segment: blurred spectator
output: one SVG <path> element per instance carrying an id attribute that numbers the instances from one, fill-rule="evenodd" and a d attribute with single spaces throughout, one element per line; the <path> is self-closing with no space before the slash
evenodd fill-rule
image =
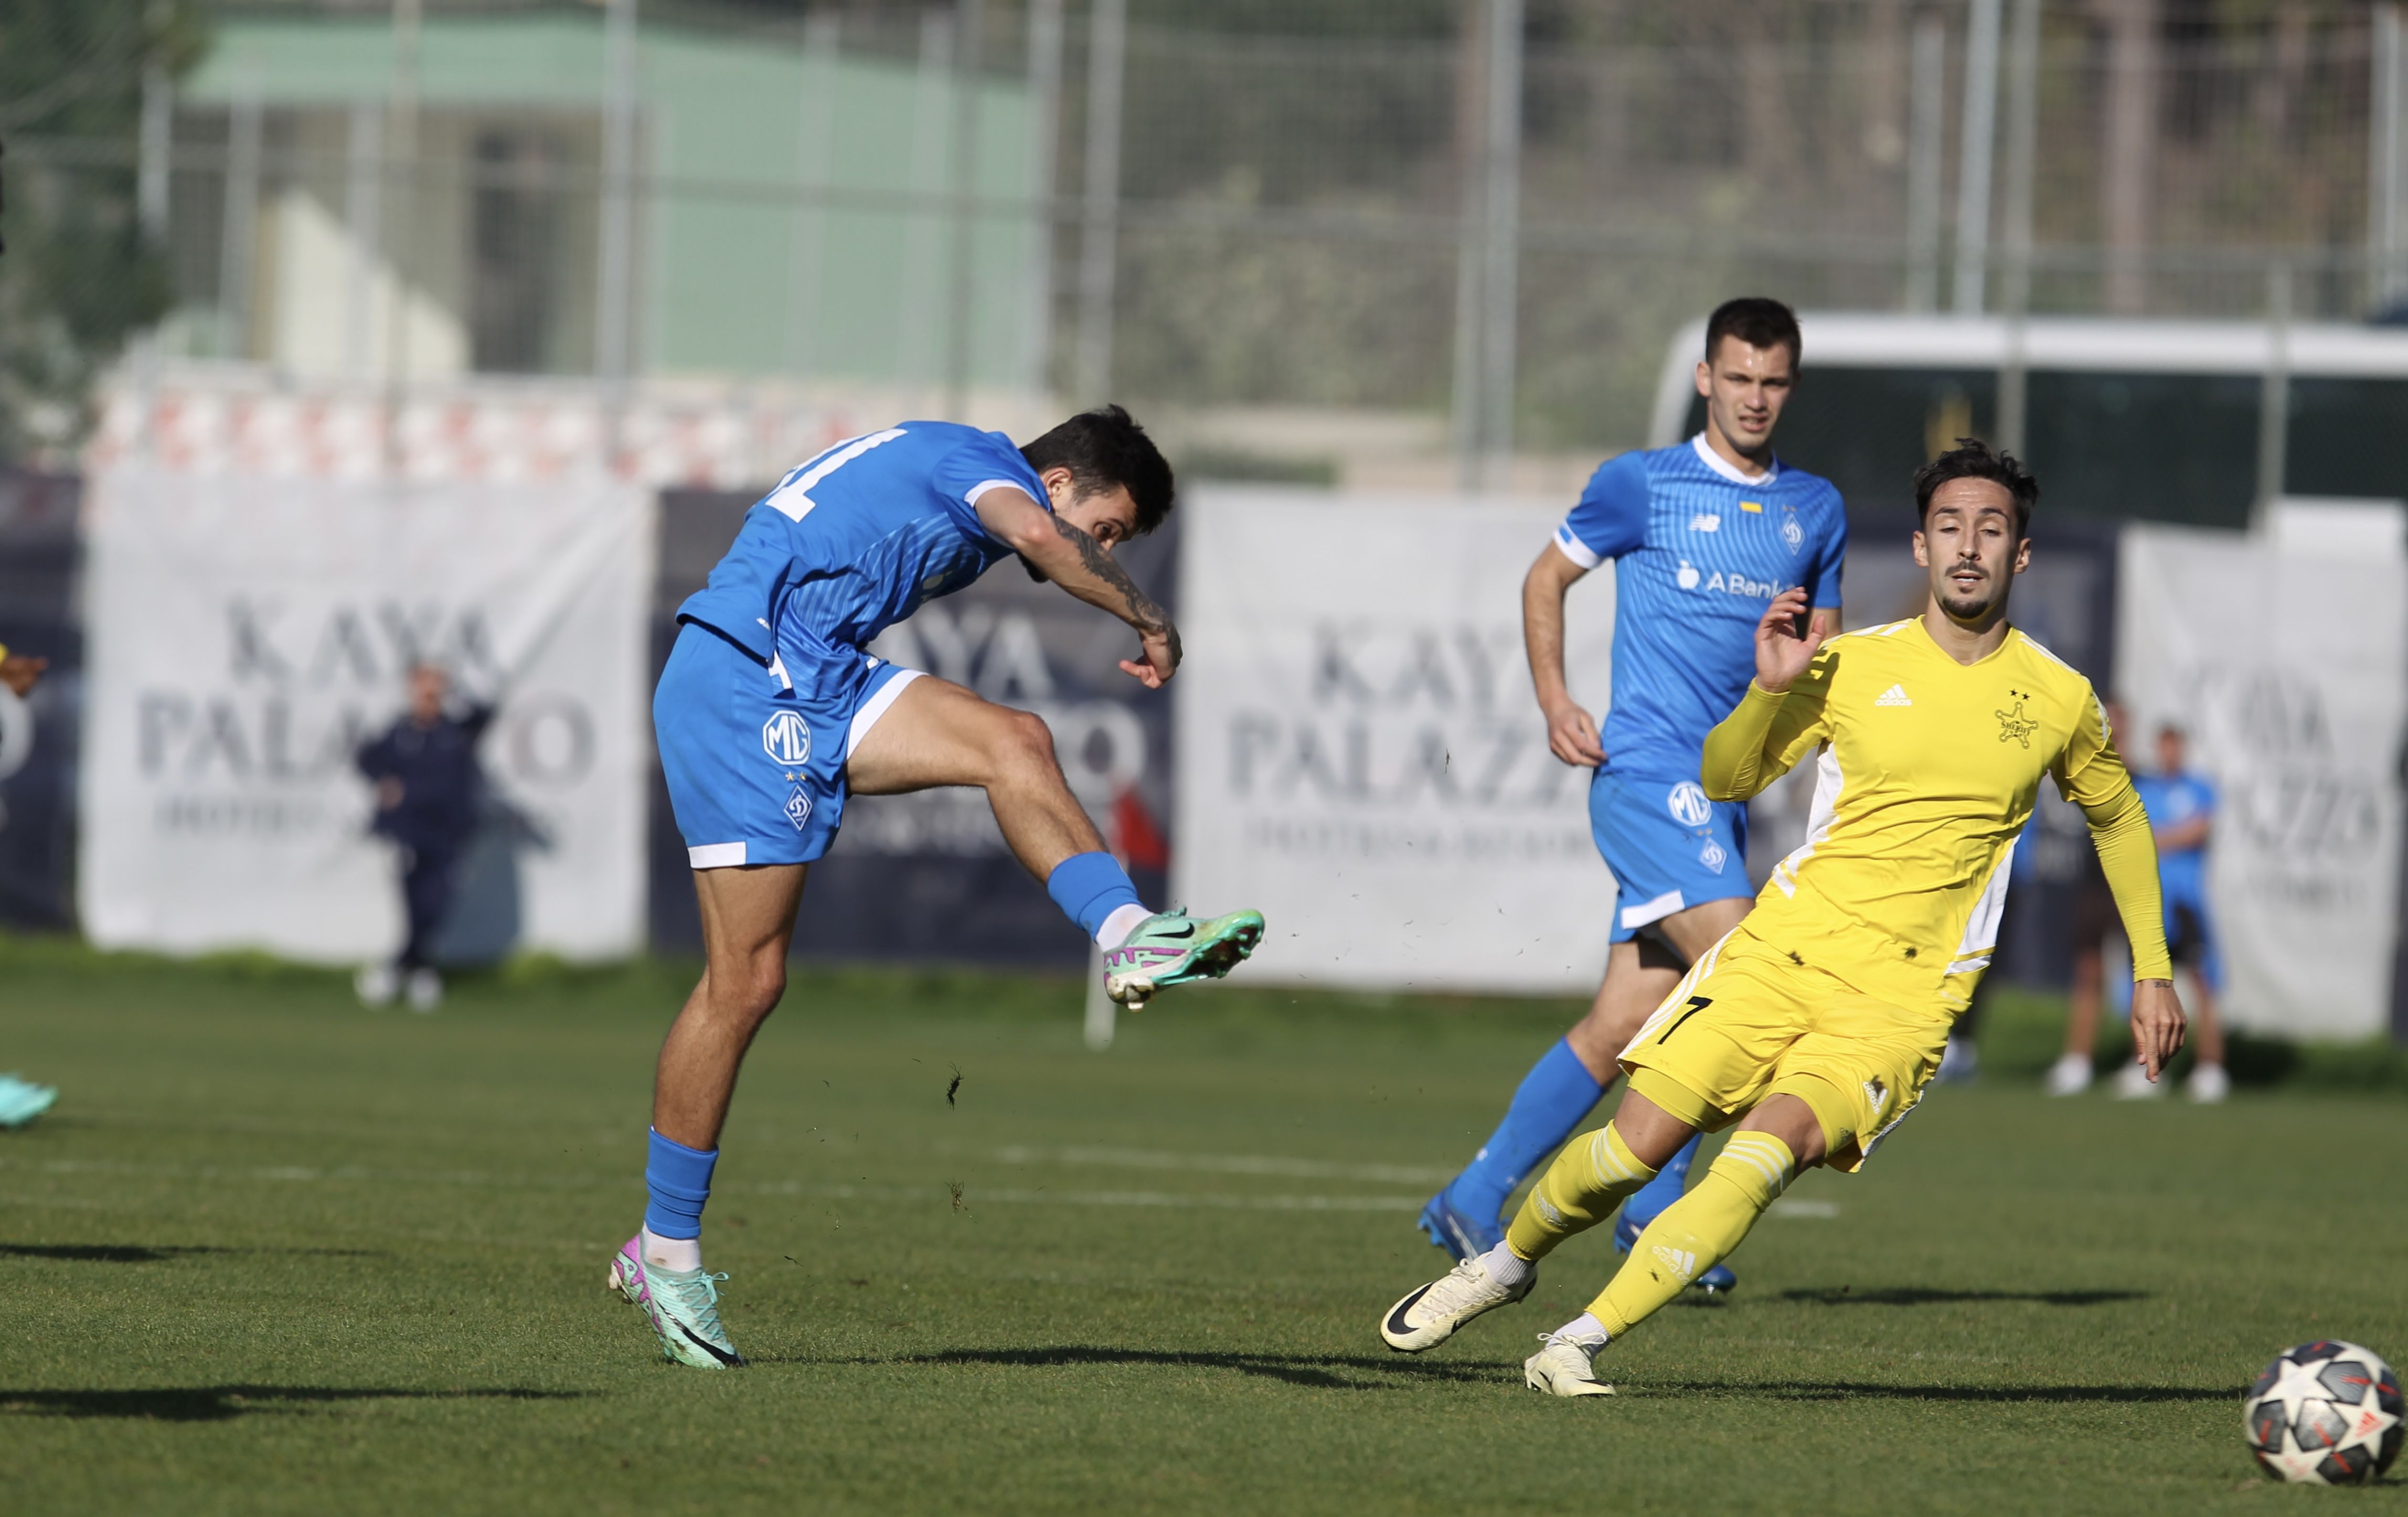
<path id="1" fill-rule="evenodd" d="M 2168 724 L 2157 734 L 2157 773 L 2134 776 L 2157 841 L 2169 943 L 2177 965 L 2190 967 L 2195 983 L 2192 1027 L 2198 1053 L 2186 1093 L 2198 1103 L 2220 1102 L 2229 1093 L 2224 1040 L 2215 999 L 2224 980 L 2205 896 L 2205 852 L 2216 800 L 2211 782 L 2186 769 L 2186 743 L 2180 728 Z M 2117 922 L 2096 855 L 2087 858 L 2072 911 L 2072 970 L 2065 1052 L 2045 1077 L 2047 1092 L 2057 1096 L 2076 1094 L 2089 1086 L 2104 985 L 2104 942 Z M 2145 1098 L 2161 1093 L 2134 1065 L 2118 1076 L 2116 1095 L 2122 1098 Z M 2107 708 L 2111 733 L 2124 730 L 2125 712 L 2112 702 Z"/>
<path id="2" fill-rule="evenodd" d="M 13 1073 L 0 1074 L 0 1128 L 12 1129 L 23 1126 L 50 1108 L 58 1096 L 56 1088 L 29 1081 Z M 30 694 L 47 666 L 47 659 L 11 653 L 0 644 L 0 682 L 13 697 L 22 698 Z"/>
<path id="3" fill-rule="evenodd" d="M 2157 735 L 2157 772 L 2136 779 L 2157 846 L 2168 941 L 2175 965 L 2189 966 L 2196 985 L 2190 1006 L 2197 1057 L 2186 1092 L 2194 1102 L 2220 1102 L 2229 1091 L 2217 998 L 2223 987 L 2222 965 L 2206 896 L 2206 853 L 2217 798 L 2210 780 L 2186 768 L 2186 735 L 2169 723 Z M 2156 1087 L 2134 1081 L 2128 1072 L 2117 1094 L 2127 1095 L 2155 1095 Z"/>
<path id="4" fill-rule="evenodd" d="M 397 845 L 408 928 L 406 940 L 395 962 L 364 966 L 355 980 L 363 1004 L 381 1008 L 404 991 L 413 1010 L 431 1013 L 442 1000 L 442 982 L 430 952 L 451 904 L 458 864 L 477 828 L 480 782 L 476 747 L 495 711 L 489 703 L 450 707 L 448 676 L 437 665 L 420 663 L 408 671 L 408 705 L 404 714 L 385 734 L 364 746 L 355 756 L 359 770 L 374 783 L 377 810 L 370 828 Z"/>

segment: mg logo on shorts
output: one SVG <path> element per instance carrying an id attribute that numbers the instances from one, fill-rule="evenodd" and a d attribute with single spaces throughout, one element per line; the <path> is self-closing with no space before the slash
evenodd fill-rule
<path id="1" fill-rule="evenodd" d="M 1711 803 L 1699 785 L 1691 781 L 1682 781 L 1669 792 L 1667 803 L 1669 811 L 1675 820 L 1687 826 L 1701 826 L 1708 823 L 1713 815 Z"/>
<path id="2" fill-rule="evenodd" d="M 793 710 L 780 710 L 762 726 L 762 742 L 765 752 L 781 766 L 801 766 L 808 763 L 810 753 L 810 739 L 807 723 L 800 713 Z"/>

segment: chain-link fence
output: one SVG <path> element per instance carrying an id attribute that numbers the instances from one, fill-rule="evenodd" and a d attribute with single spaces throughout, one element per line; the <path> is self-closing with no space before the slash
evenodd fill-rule
<path id="1" fill-rule="evenodd" d="M 1002 396 L 1111 394 L 1187 414 L 1354 416 L 1434 451 L 1589 451 L 1640 440 L 1668 339 L 1728 293 L 1771 292 L 1803 308 L 2257 316 L 2281 263 L 2294 316 L 2358 321 L 2393 302 L 2407 245 L 2397 9 L 2285 0 L 2239 10 L 2163 0 L 1802 0 L 1665 5 L 1482 0 L 1268 33 L 1199 29 L 1211 7 L 1116 0 L 963 0 L 943 8 L 322 3 L 207 11 L 204 41 L 158 67 L 138 29 L 92 51 L 133 104 L 110 125 L 20 95 L 7 104 L 9 268 L 22 290 L 47 240 L 119 205 L 163 255 L 173 295 L 146 352 L 250 364 L 299 382 L 424 387 L 477 375 L 850 387 L 915 411 L 968 414 Z M 108 343 L 107 322 L 44 341 Z M 18 407 L 58 394 L 20 375 Z M 64 439 L 73 415 L 55 409 L 36 429 Z"/>

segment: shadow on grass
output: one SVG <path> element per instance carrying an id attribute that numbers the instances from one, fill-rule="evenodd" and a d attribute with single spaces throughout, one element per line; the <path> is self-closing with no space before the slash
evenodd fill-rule
<path id="1" fill-rule="evenodd" d="M 1090 1345 L 1062 1345 L 1024 1348 L 949 1351 L 928 1354 L 850 1360 L 853 1364 L 943 1366 L 980 1365 L 1033 1368 L 1127 1365 L 1228 1370 L 1312 1389 L 1367 1390 L 1396 1388 L 1416 1380 L 1492 1383 L 1501 1372 L 1498 1366 L 1439 1362 L 1411 1358 L 1333 1355 L 1293 1355 L 1213 1352 L 1181 1352 Z M 1395 1379 L 1358 1379 L 1357 1374 Z"/>
<path id="2" fill-rule="evenodd" d="M 1804 1400 L 1884 1399 L 1908 1401 L 1989 1403 L 2074 1403 L 2141 1404 L 2229 1402 L 2238 1406 L 2245 1388 L 2240 1385 L 2212 1388 L 2136 1385 L 2009 1386 L 1897 1385 L 1860 1382 L 1788 1381 L 1757 1382 L 1692 1381 L 1652 1381 L 1635 1388 L 1646 1395 L 1692 1394 L 1748 1399 Z"/>
<path id="3" fill-rule="evenodd" d="M 1342 1390 L 1398 1389 L 1414 1381 L 1445 1381 L 1495 1386 L 1510 1375 L 1512 1366 L 1389 1357 L 1160 1351 L 1086 1345 L 950 1351 L 927 1354 L 847 1360 L 849 1364 L 925 1366 L 985 1365 L 1034 1368 L 1093 1366 L 1142 1366 L 1229 1370 L 1312 1389 Z M 1987 1386 L 1886 1384 L 1852 1381 L 1652 1381 L 1626 1388 L 1645 1395 L 1690 1395 L 1742 1399 L 1808 1401 L 1858 1398 L 1964 1403 L 2143 1404 L 2240 1401 L 2242 1386 L 2047 1385 Z"/>
<path id="4" fill-rule="evenodd" d="M 156 1263 L 191 1255 L 240 1254 L 273 1252 L 281 1254 L 348 1257 L 385 1257 L 383 1251 L 330 1249 L 279 1249 L 271 1251 L 208 1246 L 73 1244 L 45 1245 L 0 1243 L 0 1258 L 20 1257 L 62 1261 L 129 1264 Z"/>
<path id="5" fill-rule="evenodd" d="M 234 1384 L 212 1386 L 101 1390 L 0 1390 L 0 1414 L 180 1422 L 218 1422 L 259 1412 L 294 1412 L 311 1405 L 372 1400 L 509 1400 L 539 1401 L 577 1399 L 586 1394 L 515 1388 L 425 1390 Z"/>
<path id="6" fill-rule="evenodd" d="M 2018 1302 L 2062 1307 L 2085 1307 L 2149 1299 L 2152 1293 L 2128 1290 L 2049 1291 L 1949 1290 L 1905 1287 L 1883 1288 L 1857 1292 L 1846 1287 L 1832 1289 L 1794 1289 L 1781 1293 L 1784 1300 L 1822 1305 L 1919 1306 L 1940 1304 L 1992 1302 Z"/>

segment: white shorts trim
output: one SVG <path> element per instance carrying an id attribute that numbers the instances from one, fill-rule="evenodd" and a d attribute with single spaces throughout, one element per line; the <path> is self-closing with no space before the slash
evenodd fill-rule
<path id="1" fill-rule="evenodd" d="M 744 866 L 746 862 L 747 844 L 742 841 L 689 847 L 690 867 L 698 870 Z"/>
<path id="2" fill-rule="evenodd" d="M 898 667 L 895 675 L 857 709 L 849 727 L 846 747 L 846 757 L 848 761 L 866 737 L 908 685 L 923 676 L 923 671 Z"/>
<path id="3" fill-rule="evenodd" d="M 1621 926 L 1626 930 L 1636 930 L 1684 909 L 1684 903 L 1682 892 L 1675 890 L 1664 894 L 1651 900 L 1626 908 L 1619 914 Z"/>

